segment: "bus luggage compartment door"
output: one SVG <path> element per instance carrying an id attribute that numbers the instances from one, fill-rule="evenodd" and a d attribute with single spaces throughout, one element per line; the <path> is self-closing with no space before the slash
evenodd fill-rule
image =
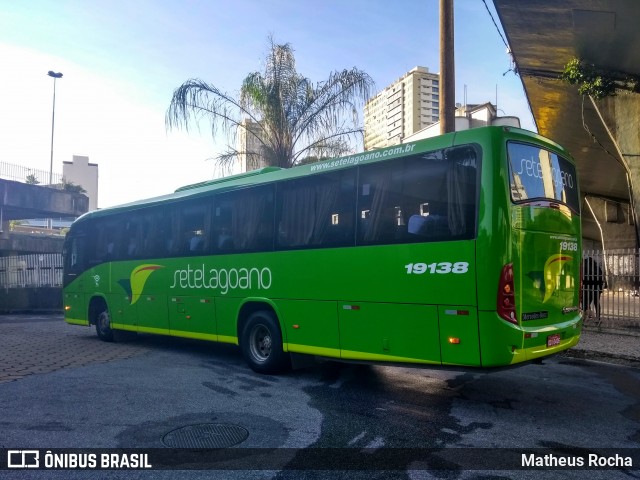
<path id="1" fill-rule="evenodd" d="M 169 316 L 168 321 L 171 335 L 207 340 L 218 341 L 214 299 L 210 297 L 190 296 L 176 296 L 169 298 L 168 304 Z"/>
<path id="2" fill-rule="evenodd" d="M 441 364 L 439 339 L 438 311 L 436 306 L 386 303 L 352 302 L 338 302 L 341 356 L 343 359 L 400 362 L 431 363 Z"/>

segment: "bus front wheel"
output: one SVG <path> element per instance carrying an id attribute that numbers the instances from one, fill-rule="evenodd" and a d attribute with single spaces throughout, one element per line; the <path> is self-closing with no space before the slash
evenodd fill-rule
<path id="1" fill-rule="evenodd" d="M 113 342 L 114 338 L 114 334 L 111 328 L 110 323 L 110 317 L 108 309 L 106 307 L 102 309 L 101 308 L 96 317 L 95 326 L 96 324 L 96 332 L 99 338 L 104 341 L 109 342 Z"/>
<path id="2" fill-rule="evenodd" d="M 245 324 L 242 330 L 241 339 L 241 347 L 243 355 L 252 370 L 258 373 L 269 374 L 278 373 L 286 369 L 290 363 L 289 356 L 283 351 L 282 336 L 278 323 L 273 313 L 266 311 L 257 311 L 250 315 Z"/>

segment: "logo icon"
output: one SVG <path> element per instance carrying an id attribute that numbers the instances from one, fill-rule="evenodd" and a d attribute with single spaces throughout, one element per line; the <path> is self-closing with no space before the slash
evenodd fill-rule
<path id="1" fill-rule="evenodd" d="M 143 264 L 134 269 L 131 274 L 129 279 L 120 279 L 118 282 L 126 292 L 130 299 L 130 304 L 133 305 L 139 300 L 145 285 L 150 275 L 155 271 L 163 267 L 161 265 L 147 264 Z"/>
<path id="2" fill-rule="evenodd" d="M 573 262 L 573 257 L 565 254 L 553 254 L 546 260 L 543 271 L 530 271 L 527 276 L 533 281 L 533 286 L 540 291 L 542 298 L 542 304 L 550 300 L 557 289 L 559 285 L 559 279 L 562 275 L 566 275 L 565 266 Z"/>
<path id="3" fill-rule="evenodd" d="M 545 283 L 545 293 L 543 301 L 544 304 L 549 300 L 557 288 L 557 284 L 556 280 L 560 275 L 563 270 L 565 264 L 574 260 L 571 256 L 560 254 L 550 256 L 545 263 L 544 269 Z"/>
<path id="4" fill-rule="evenodd" d="M 39 468 L 39 450 L 8 450 L 7 457 L 7 468 Z"/>

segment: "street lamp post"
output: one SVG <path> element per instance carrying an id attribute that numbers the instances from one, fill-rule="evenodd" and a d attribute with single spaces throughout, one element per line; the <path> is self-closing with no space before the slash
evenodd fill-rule
<path id="1" fill-rule="evenodd" d="M 50 167 L 49 178 L 49 185 L 53 185 L 53 154 L 54 136 L 55 114 L 55 103 L 56 85 L 56 81 L 58 78 L 62 78 L 63 74 L 59 72 L 54 72 L 50 70 L 47 75 L 54 79 L 53 92 L 52 122 L 51 145 Z"/>
<path id="2" fill-rule="evenodd" d="M 48 76 L 52 77 L 54 81 L 53 90 L 53 96 L 52 119 L 51 146 L 50 162 L 49 183 L 50 187 L 53 183 L 53 154 L 54 136 L 55 114 L 55 103 L 56 81 L 57 79 L 62 78 L 63 74 L 59 72 L 54 72 L 50 70 L 48 72 Z M 47 227 L 52 230 L 52 220 L 50 217 L 47 222 Z"/>

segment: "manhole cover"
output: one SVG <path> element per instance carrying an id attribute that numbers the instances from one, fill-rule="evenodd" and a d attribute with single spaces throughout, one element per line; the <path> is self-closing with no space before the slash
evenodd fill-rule
<path id="1" fill-rule="evenodd" d="M 248 437 L 249 433 L 245 428 L 236 425 L 226 424 L 197 424 L 179 428 L 168 433 L 163 437 L 162 441 L 166 446 L 174 448 L 224 448 L 236 445 L 242 442 Z"/>

